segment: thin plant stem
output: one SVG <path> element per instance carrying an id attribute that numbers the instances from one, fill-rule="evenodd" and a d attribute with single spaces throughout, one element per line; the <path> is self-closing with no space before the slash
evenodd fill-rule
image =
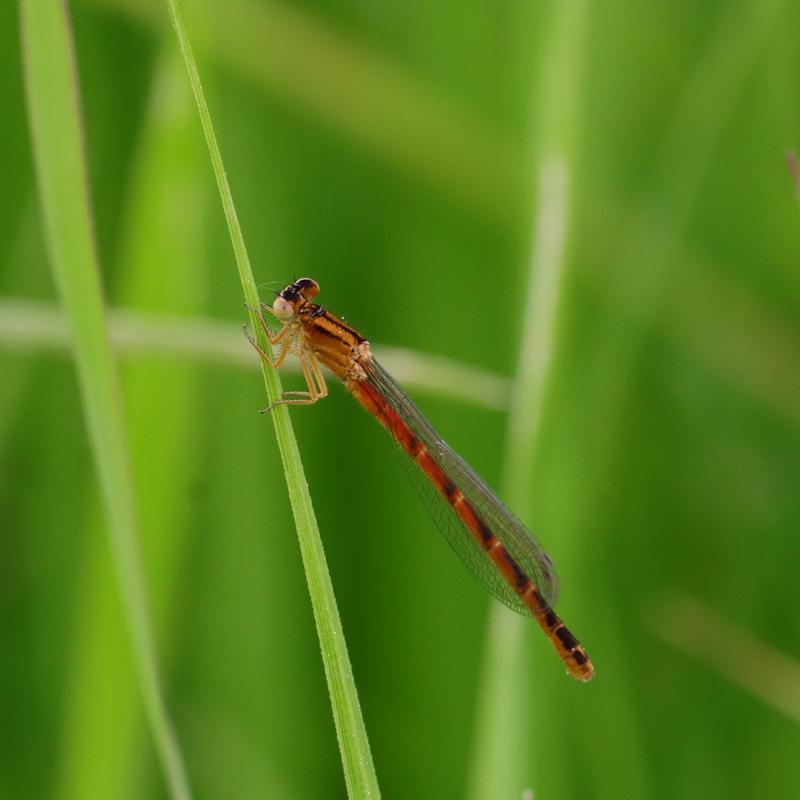
<path id="1" fill-rule="evenodd" d="M 380 794 L 369 744 L 324 551 L 287 406 L 281 405 L 271 412 L 286 480 L 319 639 L 348 793 L 351 798 L 378 798 Z M 202 85 L 177 0 L 166 1 L 187 71 L 207 144 L 224 211 L 246 304 L 252 309 L 259 307 L 259 297 Z M 262 371 L 269 403 L 280 398 L 282 391 L 277 371 L 262 363 Z M 251 310 L 251 326 L 264 352 L 271 353 L 271 346 Z"/>

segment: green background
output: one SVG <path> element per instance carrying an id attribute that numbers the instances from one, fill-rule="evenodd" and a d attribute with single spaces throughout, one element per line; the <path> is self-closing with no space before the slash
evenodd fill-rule
<path id="1" fill-rule="evenodd" d="M 382 0 L 183 4 L 261 296 L 301 275 L 321 284 L 321 302 L 380 345 L 443 356 L 512 378 L 516 368 L 537 210 L 535 187 L 543 149 L 562 148 L 570 171 L 569 240 L 526 516 L 560 569 L 563 615 L 593 656 L 599 676 L 588 686 L 571 682 L 532 621 L 523 652 L 526 784 L 541 798 L 790 797 L 800 783 L 800 632 L 796 612 L 800 599 L 800 208 L 784 152 L 800 145 L 800 6 L 793 2 L 573 2 L 564 23 L 553 2 L 389 3 Z M 120 358 L 142 533 L 141 545 L 168 705 L 198 798 L 336 798 L 345 791 L 310 606 L 271 424 L 254 411 L 266 401 L 256 363 L 238 337 L 246 314 L 207 153 L 165 7 L 151 0 L 82 0 L 71 3 L 98 248 L 109 306 L 144 313 L 136 329 L 155 344 Z M 46 255 L 26 118 L 16 4 L 0 5 L 0 94 L 2 98 L 0 212 L 0 798 L 137 798 L 166 796 L 136 684 L 73 367 L 64 348 L 46 335 L 57 302 Z M 455 560 L 405 481 L 386 436 L 337 385 L 328 400 L 292 414 L 331 570 L 383 796 L 460 799 L 469 791 L 490 598 Z M 431 389 L 411 370 L 408 387 L 445 438 L 495 487 L 514 484 L 506 460 L 505 411 Z M 236 341 L 230 356 L 178 353 L 151 314 L 200 319 L 212 343 Z"/>

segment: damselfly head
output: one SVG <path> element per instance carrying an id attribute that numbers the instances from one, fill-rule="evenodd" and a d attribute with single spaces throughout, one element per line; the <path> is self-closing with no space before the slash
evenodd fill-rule
<path id="1" fill-rule="evenodd" d="M 279 319 L 283 321 L 289 321 L 296 315 L 300 308 L 316 296 L 319 291 L 319 285 L 311 278 L 302 278 L 295 281 L 278 294 L 272 308 L 272 313 Z"/>

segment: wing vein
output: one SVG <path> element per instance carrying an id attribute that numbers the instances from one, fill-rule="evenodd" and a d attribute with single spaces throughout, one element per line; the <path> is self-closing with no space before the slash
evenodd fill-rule
<path id="1" fill-rule="evenodd" d="M 403 424 L 422 442 L 435 465 L 452 481 L 471 505 L 481 520 L 493 533 L 549 603 L 555 604 L 558 594 L 558 580 L 550 557 L 522 522 L 513 514 L 464 460 L 450 448 L 392 377 L 374 359 L 367 369 L 367 379 L 381 395 Z M 392 431 L 401 461 L 424 505 L 449 544 L 483 585 L 499 600 L 517 612 L 530 616 L 530 612 L 490 559 L 478 540 L 469 532 L 449 501 L 431 481 L 417 461 L 402 448 L 402 431 Z"/>

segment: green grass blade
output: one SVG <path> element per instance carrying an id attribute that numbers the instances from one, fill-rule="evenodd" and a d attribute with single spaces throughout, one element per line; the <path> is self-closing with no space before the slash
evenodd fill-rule
<path id="1" fill-rule="evenodd" d="M 75 61 L 66 4 L 21 0 L 21 35 L 32 140 L 49 253 L 58 290 L 68 314 L 73 336 L 76 364 L 90 440 L 100 480 L 111 543 L 143 699 L 172 797 L 182 800 L 190 797 L 185 768 L 163 703 L 137 545 L 138 522 L 119 380 L 108 337 L 86 176 Z"/>
<path id="2" fill-rule="evenodd" d="M 205 294 L 203 232 L 208 190 L 194 166 L 203 151 L 191 98 L 186 95 L 184 68 L 174 48 L 165 48 L 154 69 L 149 105 L 141 134 L 121 242 L 116 295 L 126 306 L 170 309 L 199 314 Z M 103 539 L 93 534 L 85 551 L 77 620 L 72 637 L 71 672 L 65 718 L 60 772 L 53 797 L 65 798 L 132 800 L 140 795 L 148 751 L 141 747 L 144 725 L 127 647 L 119 630 L 119 610 L 110 593 L 105 552 L 98 552 Z M 141 549 L 148 574 L 158 576 L 149 595 L 162 663 L 168 672 L 176 643 L 182 638 L 174 619 L 177 592 L 186 573 L 184 560 L 190 532 L 187 505 L 181 502 L 199 476 L 197 431 L 200 406 L 194 401 L 202 388 L 197 365 L 178 354 L 176 359 L 141 359 L 124 365 L 122 371 L 135 482 L 140 495 Z M 119 351 L 114 333 L 113 310 L 108 313 L 109 333 L 117 356 Z M 96 528 L 99 516 L 93 509 L 85 528 Z M 192 776 L 198 793 L 202 788 L 196 771 Z M 159 436 L 152 436 L 154 419 L 158 420 Z"/>
<path id="3" fill-rule="evenodd" d="M 284 404 L 271 412 L 284 470 L 319 638 L 348 792 L 351 798 L 376 798 L 380 796 L 379 788 L 337 607 L 312 504 L 287 408 Z M 186 66 L 206 139 L 224 210 L 246 303 L 252 307 L 258 307 L 259 297 L 202 86 L 177 2 L 168 0 L 169 10 Z M 261 364 L 270 403 L 281 396 L 281 387 L 277 371 Z M 266 352 L 271 352 L 269 343 L 251 311 L 252 327 Z"/>
<path id="4" fill-rule="evenodd" d="M 586 12 L 584 0 L 569 0 L 555 7 L 543 71 L 535 168 L 537 173 L 533 245 L 517 367 L 512 389 L 505 461 L 504 495 L 522 520 L 532 520 L 531 487 L 547 382 L 552 360 L 556 321 L 572 206 L 571 189 L 577 134 L 581 68 L 581 51 Z M 531 788 L 530 743 L 533 733 L 529 705 L 531 665 L 526 655 L 525 637 L 533 634 L 529 621 L 494 604 L 489 619 L 469 789 L 472 800 L 490 800 L 497 797 L 519 797 L 525 789 Z"/>

